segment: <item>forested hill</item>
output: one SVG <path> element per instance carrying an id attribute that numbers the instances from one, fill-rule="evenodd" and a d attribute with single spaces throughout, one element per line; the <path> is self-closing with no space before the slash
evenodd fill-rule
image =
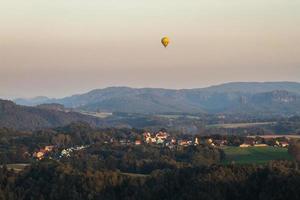
<path id="1" fill-rule="evenodd" d="M 100 120 L 97 118 L 89 116 L 74 112 L 69 112 L 59 111 L 54 109 L 33 107 L 21 106 L 17 105 L 13 102 L 4 100 L 0 100 L 0 127 L 5 127 L 17 129 L 23 129 L 27 130 L 32 129 L 50 127 L 54 127 L 66 125 L 72 122 L 80 121 L 88 123 L 95 126 L 101 124 Z"/>
<path id="2" fill-rule="evenodd" d="M 300 94 L 300 83 L 296 82 L 230 82 L 232 83 L 228 83 L 207 87 L 208 88 L 199 89 L 214 92 L 233 92 L 250 93 L 254 94 L 256 93 L 269 92 L 277 90 L 284 90 L 289 92 L 296 93 Z"/>
<path id="3" fill-rule="evenodd" d="M 278 82 L 254 83 L 230 83 L 198 89 L 186 89 L 178 90 L 151 88 L 145 88 L 113 87 L 102 89 L 93 90 L 87 93 L 68 97 L 60 99 L 36 98 L 31 100 L 29 99 L 19 99 L 15 100 L 18 104 L 29 105 L 34 105 L 44 103 L 58 103 L 70 108 L 74 108 L 87 111 L 112 112 L 141 113 L 166 113 L 170 112 L 175 113 L 249 113 L 257 114 L 257 112 L 283 115 L 300 114 L 300 83 L 292 82 Z"/>

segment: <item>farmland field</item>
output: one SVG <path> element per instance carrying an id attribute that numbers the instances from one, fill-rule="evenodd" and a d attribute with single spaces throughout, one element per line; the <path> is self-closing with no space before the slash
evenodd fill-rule
<path id="1" fill-rule="evenodd" d="M 177 119 L 181 117 L 184 117 L 190 119 L 200 119 L 200 118 L 199 116 L 187 115 L 179 115 L 181 114 L 175 115 L 173 115 L 169 114 L 171 115 L 165 114 L 163 115 L 157 115 L 155 116 L 169 119 Z"/>
<path id="2" fill-rule="evenodd" d="M 234 147 L 226 147 L 222 150 L 224 150 L 226 157 L 224 161 L 223 160 L 223 164 L 228 164 L 233 162 L 239 164 L 248 164 L 252 163 L 257 164 L 264 164 L 272 160 L 291 160 L 292 158 L 288 153 L 286 148 L 272 147 L 250 147 L 246 148 Z"/>
<path id="3" fill-rule="evenodd" d="M 77 111 L 80 112 L 82 114 L 96 117 L 101 118 L 106 118 L 112 116 L 112 113 L 104 112 L 93 112 L 81 111 Z"/>
<path id="4" fill-rule="evenodd" d="M 253 127 L 262 126 L 266 125 L 275 124 L 275 122 L 256 122 L 254 123 L 236 123 L 220 124 L 213 124 L 205 126 L 208 128 L 242 128 Z"/>

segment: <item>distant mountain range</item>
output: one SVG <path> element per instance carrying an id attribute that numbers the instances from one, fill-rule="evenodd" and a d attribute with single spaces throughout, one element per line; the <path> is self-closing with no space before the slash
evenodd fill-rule
<path id="1" fill-rule="evenodd" d="M 286 115 L 296 114 L 300 114 L 300 83 L 294 82 L 267 82 L 263 83 L 257 82 L 235 82 L 205 88 L 195 89 L 187 89 L 175 90 L 169 89 L 147 88 L 111 87 L 103 89 L 96 89 L 84 94 L 76 95 L 59 99 L 50 99 L 46 97 L 39 97 L 32 99 L 16 99 L 15 102 L 22 105 L 33 106 L 41 104 L 57 103 L 76 110 L 99 112 L 114 112 L 137 113 L 155 114 L 160 113 L 249 113 L 254 114 L 258 113 Z"/>

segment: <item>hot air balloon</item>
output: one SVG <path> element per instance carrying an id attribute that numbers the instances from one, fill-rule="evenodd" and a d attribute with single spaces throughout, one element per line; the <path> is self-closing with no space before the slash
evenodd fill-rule
<path id="1" fill-rule="evenodd" d="M 161 40 L 161 42 L 164 46 L 166 48 L 170 42 L 169 38 L 167 37 L 163 37 Z"/>

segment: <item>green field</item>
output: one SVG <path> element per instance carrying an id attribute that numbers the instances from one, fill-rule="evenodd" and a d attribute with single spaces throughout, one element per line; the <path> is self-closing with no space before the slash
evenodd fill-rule
<path id="1" fill-rule="evenodd" d="M 272 160 L 290 160 L 293 158 L 288 154 L 287 149 L 283 148 L 275 147 L 250 147 L 246 148 L 234 147 L 226 147 L 223 149 L 225 152 L 226 157 L 222 164 L 228 164 L 233 162 L 239 164 L 248 164 L 252 163 L 257 164 L 264 164 Z"/>

